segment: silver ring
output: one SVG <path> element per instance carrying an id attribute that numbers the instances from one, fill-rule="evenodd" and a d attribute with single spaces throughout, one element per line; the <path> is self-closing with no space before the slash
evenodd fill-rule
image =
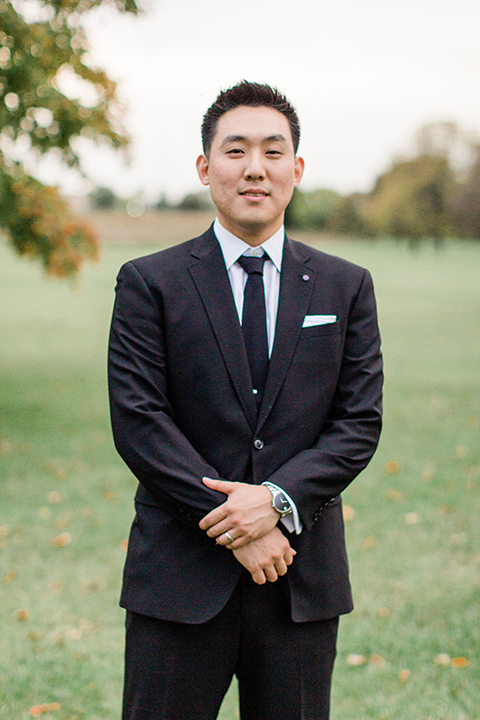
<path id="1" fill-rule="evenodd" d="M 230 531 L 226 531 L 224 534 L 229 541 L 229 542 L 233 542 L 234 540 L 234 539 L 229 532 Z"/>

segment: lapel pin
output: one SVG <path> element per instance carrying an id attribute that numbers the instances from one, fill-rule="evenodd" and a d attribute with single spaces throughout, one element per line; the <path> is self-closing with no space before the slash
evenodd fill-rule
<path id="1" fill-rule="evenodd" d="M 309 275 L 305 274 L 302 277 L 302 278 L 304 281 L 308 281 L 310 279 Z"/>

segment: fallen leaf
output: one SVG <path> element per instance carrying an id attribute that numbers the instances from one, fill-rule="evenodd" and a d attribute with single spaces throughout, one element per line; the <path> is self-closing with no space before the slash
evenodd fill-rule
<path id="1" fill-rule="evenodd" d="M 451 662 L 451 660 L 450 655 L 449 655 L 445 653 L 440 653 L 434 658 L 434 662 L 436 665 L 445 666 L 449 666 Z"/>
<path id="2" fill-rule="evenodd" d="M 9 533 L 9 529 L 7 525 L 3 525 L 1 526 L 0 527 L 0 538 L 6 538 Z"/>
<path id="3" fill-rule="evenodd" d="M 64 644 L 64 638 L 61 632 L 57 630 L 54 630 L 52 634 L 52 639 L 55 645 L 58 646 L 63 646 Z"/>
<path id="4" fill-rule="evenodd" d="M 44 519 L 49 519 L 51 516 L 51 511 L 50 507 L 46 506 L 43 506 L 38 509 L 38 513 L 41 518 Z"/>
<path id="5" fill-rule="evenodd" d="M 468 541 L 468 537 L 466 533 L 460 533 L 456 534 L 451 534 L 451 539 L 454 544 L 461 545 L 466 544 Z"/>
<path id="6" fill-rule="evenodd" d="M 17 620 L 22 621 L 24 621 L 28 618 L 29 614 L 28 610 L 24 609 L 18 609 L 16 612 L 16 616 Z"/>
<path id="7" fill-rule="evenodd" d="M 12 452 L 14 447 L 13 444 L 8 438 L 2 437 L 0 440 L 0 454 L 6 454 Z"/>
<path id="8" fill-rule="evenodd" d="M 464 657 L 456 657 L 452 658 L 451 663 L 452 667 L 463 668 L 469 665 L 469 661 Z"/>
<path id="9" fill-rule="evenodd" d="M 101 623 L 95 623 L 87 619 L 81 619 L 79 622 L 79 629 L 83 632 L 92 632 L 97 631 L 101 629 Z"/>
<path id="10" fill-rule="evenodd" d="M 409 525 L 419 524 L 417 523 L 420 521 L 420 517 L 419 513 L 415 512 L 410 512 L 405 514 L 405 523 Z"/>
<path id="11" fill-rule="evenodd" d="M 346 659 L 347 663 L 353 666 L 359 666 L 363 665 L 366 661 L 366 657 L 362 655 L 358 654 L 353 654 L 353 653 L 348 655 Z"/>
<path id="12" fill-rule="evenodd" d="M 448 514 L 453 511 L 453 509 L 452 505 L 446 503 L 441 505 L 438 508 L 438 512 L 440 515 L 444 515 Z"/>
<path id="13" fill-rule="evenodd" d="M 56 504 L 64 501 L 64 495 L 61 493 L 57 491 L 51 491 L 51 492 L 47 494 L 47 498 L 48 502 Z"/>
<path id="14" fill-rule="evenodd" d="M 91 517 L 94 515 L 94 511 L 90 508 L 82 508 L 81 515 L 82 513 L 82 517 L 87 518 Z"/>
<path id="15" fill-rule="evenodd" d="M 422 474 L 422 480 L 425 482 L 429 482 L 432 478 L 434 475 L 435 471 L 435 467 L 432 463 L 428 463 L 425 467 L 425 468 Z"/>
<path id="16" fill-rule="evenodd" d="M 382 656 L 378 654 L 374 654 L 370 656 L 369 660 L 370 664 L 376 667 L 381 668 L 385 667 L 386 663 L 386 661 L 383 656 Z"/>
<path id="17" fill-rule="evenodd" d="M 70 511 L 56 521 L 55 525 L 59 530 L 63 530 L 66 527 L 71 523 L 75 516 L 74 512 Z"/>
<path id="18" fill-rule="evenodd" d="M 109 502 L 115 499 L 116 496 L 114 491 L 110 490 L 107 490 L 102 493 L 102 496 L 105 501 Z"/>
<path id="19" fill-rule="evenodd" d="M 406 683 L 411 674 L 410 670 L 404 669 L 399 672 L 399 676 L 400 682 L 403 686 Z"/>
<path id="20" fill-rule="evenodd" d="M 119 546 L 121 550 L 127 551 L 128 547 L 128 539 L 123 539 L 125 540 L 122 540 Z"/>
<path id="21" fill-rule="evenodd" d="M 57 710 L 60 710 L 61 706 L 57 701 L 53 703 L 47 703 L 40 705 L 32 707 L 29 712 L 31 716 L 35 717 L 39 716 L 44 713 Z"/>
<path id="22" fill-rule="evenodd" d="M 343 517 L 344 521 L 349 521 L 353 519 L 355 515 L 355 512 L 353 508 L 347 505 L 343 505 L 342 509 L 343 513 Z"/>
<path id="23" fill-rule="evenodd" d="M 15 571 L 11 570 L 10 570 L 6 572 L 5 577 L 5 581 L 8 583 L 10 583 L 16 580 L 17 576 L 17 574 Z"/>
<path id="24" fill-rule="evenodd" d="M 365 537 L 362 547 L 362 549 L 369 549 L 375 545 L 375 537 L 371 535 Z"/>
<path id="25" fill-rule="evenodd" d="M 65 532 L 53 538 L 52 543 L 55 547 L 63 547 L 67 545 L 71 542 L 71 537 L 69 533 Z"/>
<path id="26" fill-rule="evenodd" d="M 401 501 L 403 498 L 403 494 L 402 492 L 392 488 L 388 490 L 387 494 L 389 499 L 396 501 Z"/>
<path id="27" fill-rule="evenodd" d="M 399 471 L 401 466 L 399 462 L 395 460 L 390 460 L 392 461 L 388 461 L 385 465 L 385 471 L 389 474 L 395 474 Z"/>
<path id="28" fill-rule="evenodd" d="M 87 655 L 84 653 L 77 652 L 73 652 L 72 655 L 73 658 L 78 661 L 83 661 L 87 659 Z"/>
<path id="29" fill-rule="evenodd" d="M 464 445 L 460 445 L 456 447 L 456 454 L 459 459 L 463 459 L 464 458 L 468 455 L 469 451 L 468 447 Z"/>
<path id="30" fill-rule="evenodd" d="M 102 582 L 100 582 L 96 580 L 89 580 L 91 581 L 83 582 L 82 585 L 83 589 L 88 592 L 102 590 L 106 588 L 106 584 Z"/>
<path id="31" fill-rule="evenodd" d="M 48 587 L 49 587 L 49 591 L 53 593 L 59 593 L 63 591 L 63 583 L 60 581 L 56 580 L 51 582 Z"/>
<path id="32" fill-rule="evenodd" d="M 388 608 L 384 607 L 380 607 L 378 610 L 379 615 L 383 618 L 385 618 L 389 616 L 390 615 L 390 611 Z"/>
<path id="33" fill-rule="evenodd" d="M 29 631 L 28 635 L 30 639 L 34 642 L 38 642 L 39 641 L 43 638 L 44 634 L 43 632 Z"/>
<path id="34" fill-rule="evenodd" d="M 68 630 L 65 632 L 65 637 L 70 640 L 77 640 L 81 639 L 82 634 L 80 629 L 77 628 L 73 628 Z"/>

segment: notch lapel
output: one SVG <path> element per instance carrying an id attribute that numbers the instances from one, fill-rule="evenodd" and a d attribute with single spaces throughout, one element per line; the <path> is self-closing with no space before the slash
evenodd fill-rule
<path id="1" fill-rule="evenodd" d="M 268 416 L 284 381 L 299 339 L 304 318 L 307 313 L 313 288 L 315 281 L 316 271 L 307 265 L 310 255 L 307 248 L 303 246 L 294 245 L 290 239 L 286 236 L 285 241 L 282 264 L 279 300 L 274 342 L 263 402 L 261 407 L 256 430 L 258 432 Z"/>
<path id="2" fill-rule="evenodd" d="M 211 228 L 195 242 L 191 255 L 197 260 L 188 268 L 200 295 L 231 379 L 243 410 L 252 429 L 256 427 L 257 415 L 245 345 L 221 248 Z"/>

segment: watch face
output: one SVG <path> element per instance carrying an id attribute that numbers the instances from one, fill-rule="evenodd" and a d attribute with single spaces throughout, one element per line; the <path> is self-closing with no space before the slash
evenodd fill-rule
<path id="1" fill-rule="evenodd" d="M 281 513 L 285 513 L 286 511 L 291 510 L 290 504 L 286 497 L 282 493 L 278 493 L 275 498 L 274 501 L 275 508 Z"/>

